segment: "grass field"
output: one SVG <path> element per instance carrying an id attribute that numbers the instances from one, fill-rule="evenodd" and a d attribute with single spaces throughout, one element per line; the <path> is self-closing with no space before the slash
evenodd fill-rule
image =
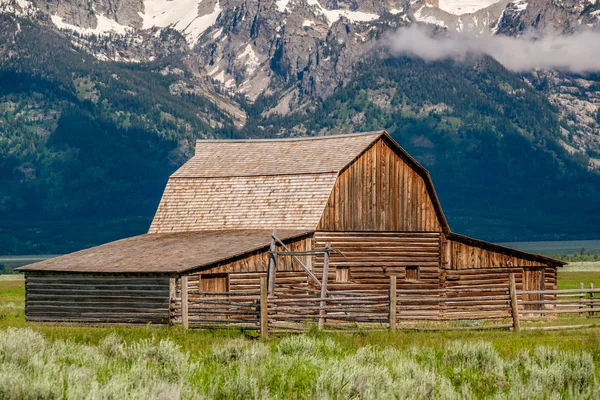
<path id="1" fill-rule="evenodd" d="M 600 328 L 552 332 L 522 332 L 518 334 L 506 331 L 480 332 L 376 332 L 353 334 L 323 334 L 315 331 L 305 335 L 279 336 L 264 342 L 239 331 L 185 331 L 177 327 L 99 327 L 26 324 L 24 320 L 24 290 L 22 276 L 0 276 L 0 398 L 70 399 L 89 398 L 107 399 L 112 398 L 222 398 L 317 398 L 321 399 L 372 398 L 596 398 L 600 397 Z M 559 288 L 578 287 L 580 281 L 600 286 L 600 272 L 571 271 L 567 268 L 559 273 Z"/>

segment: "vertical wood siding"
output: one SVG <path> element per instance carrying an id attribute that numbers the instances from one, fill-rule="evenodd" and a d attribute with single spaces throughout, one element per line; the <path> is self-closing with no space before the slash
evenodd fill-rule
<path id="1" fill-rule="evenodd" d="M 455 269 L 491 268 L 504 267 L 546 267 L 547 264 L 540 262 L 522 258 L 513 255 L 491 250 L 485 249 L 481 247 L 467 244 L 452 240 L 448 240 L 443 243 L 443 257 L 442 264 L 444 268 Z"/>
<path id="2" fill-rule="evenodd" d="M 317 229 L 325 231 L 427 231 L 438 232 L 442 230 L 429 190 L 423 178 L 401 157 L 389 146 L 386 139 L 381 138 L 356 160 L 340 173 L 329 199 L 321 220 Z"/>
<path id="3" fill-rule="evenodd" d="M 25 281 L 26 291 L 26 320 L 44 322 L 81 322 L 101 324 L 169 324 L 169 277 L 152 275 L 116 275 L 66 274 L 34 273 L 27 272 Z"/>

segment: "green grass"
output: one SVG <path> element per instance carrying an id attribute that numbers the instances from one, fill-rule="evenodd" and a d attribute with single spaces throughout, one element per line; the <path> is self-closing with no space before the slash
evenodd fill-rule
<path id="1" fill-rule="evenodd" d="M 25 294 L 23 276 L 21 275 L 0 275 L 0 318 L 7 318 L 3 315 L 19 316 L 23 311 Z"/>
<path id="2" fill-rule="evenodd" d="M 0 278 L 0 305 L 14 304 L 0 309 L 0 398 L 82 398 L 86 396 L 100 398 L 122 397 L 125 392 L 129 398 L 313 398 L 476 398 L 487 397 L 510 398 L 545 398 L 557 395 L 566 398 L 597 398 L 600 394 L 600 328 L 556 332 L 526 331 L 519 333 L 504 331 L 469 332 L 459 331 L 429 332 L 402 331 L 394 333 L 386 331 L 353 334 L 311 332 L 306 335 L 279 335 L 264 341 L 240 331 L 186 331 L 178 327 L 93 327 L 78 325 L 27 324 L 24 319 L 24 290 L 22 277 L 4 276 Z M 598 278 L 598 272 L 559 272 L 559 286 L 563 288 Z M 594 320 L 581 318 L 583 324 Z"/>
<path id="3" fill-rule="evenodd" d="M 579 270 L 570 270 L 566 269 L 568 270 L 558 272 L 558 289 L 578 289 L 580 283 L 584 283 L 584 287 L 589 288 L 589 284 L 593 282 L 594 288 L 600 288 L 600 272 L 593 271 Z"/>

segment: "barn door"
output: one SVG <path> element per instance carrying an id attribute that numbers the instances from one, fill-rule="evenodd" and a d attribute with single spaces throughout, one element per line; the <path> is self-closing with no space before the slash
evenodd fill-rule
<path id="1" fill-rule="evenodd" d="M 535 290 L 537 291 L 544 290 L 544 268 L 528 268 L 524 269 L 523 276 L 523 291 Z M 538 301 L 543 299 L 543 294 L 527 294 L 523 296 L 525 301 Z M 525 310 L 538 310 L 543 309 L 543 304 L 525 304 L 524 307 Z"/>

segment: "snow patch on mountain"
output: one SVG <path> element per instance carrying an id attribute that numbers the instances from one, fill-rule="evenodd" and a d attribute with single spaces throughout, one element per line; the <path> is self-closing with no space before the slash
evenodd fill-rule
<path id="1" fill-rule="evenodd" d="M 414 13 L 414 16 L 417 21 L 435 25 L 446 28 L 447 26 L 445 22 L 436 18 L 432 15 L 430 15 L 422 11 L 427 8 L 424 6 L 420 8 Z"/>
<path id="2" fill-rule="evenodd" d="M 499 2 L 501 0 L 439 0 L 439 4 L 438 8 L 451 14 L 458 15 L 469 14 L 488 7 L 494 4 Z"/>
<path id="3" fill-rule="evenodd" d="M 236 57 L 236 59 L 241 60 L 245 59 L 246 70 L 249 75 L 253 74 L 257 67 L 260 66 L 260 60 L 255 53 L 251 45 L 247 43 L 247 45 L 243 52 Z"/>
<path id="4" fill-rule="evenodd" d="M 288 3 L 289 5 L 290 0 L 277 0 L 276 3 L 277 6 L 279 11 L 280 12 L 282 13 L 286 11 L 287 7 Z"/>
<path id="5" fill-rule="evenodd" d="M 528 6 L 528 2 L 523 0 L 518 0 L 512 3 L 515 7 L 515 10 L 521 12 L 526 10 Z"/>
<path id="6" fill-rule="evenodd" d="M 330 27 L 341 18 L 344 17 L 350 21 L 354 23 L 361 22 L 370 22 L 376 20 L 380 18 L 380 16 L 376 14 L 367 13 L 359 11 L 353 11 L 342 9 L 329 10 L 321 6 L 318 0 L 307 0 L 308 5 L 313 5 L 317 6 L 318 11 L 327 18 Z"/>
<path id="7" fill-rule="evenodd" d="M 51 15 L 51 19 L 55 26 L 60 29 L 70 30 L 86 36 L 93 35 L 102 36 L 111 33 L 115 33 L 121 35 L 125 35 L 133 29 L 129 27 L 122 25 L 111 19 L 99 14 L 96 14 L 97 24 L 96 28 L 83 28 L 73 25 L 64 22 L 62 17 L 55 15 Z"/>
<path id="8" fill-rule="evenodd" d="M 166 27 L 172 27 L 184 35 L 189 45 L 192 46 L 196 43 L 200 35 L 215 23 L 222 10 L 218 1 L 216 2 L 213 11 L 203 15 L 199 15 L 199 9 L 202 3 L 208 0 L 180 0 L 176 1 L 164 0 L 144 0 L 144 13 L 139 13 L 143 20 L 143 29 L 149 29 L 155 27 L 165 28 Z"/>
<path id="9" fill-rule="evenodd" d="M 8 13 L 13 14 L 19 16 L 26 16 L 31 14 L 35 14 L 36 9 L 31 3 L 25 0 L 0 0 L 0 14 L 4 13 Z"/>

